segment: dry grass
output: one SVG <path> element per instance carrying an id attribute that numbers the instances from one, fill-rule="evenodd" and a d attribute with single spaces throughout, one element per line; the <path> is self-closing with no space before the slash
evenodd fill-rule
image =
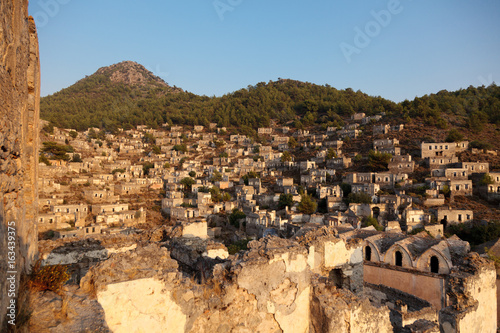
<path id="1" fill-rule="evenodd" d="M 28 285 L 31 290 L 35 290 L 42 291 L 49 290 L 60 294 L 61 287 L 71 278 L 67 271 L 67 267 L 62 265 L 42 266 L 40 258 L 32 267 L 31 273 L 29 277 Z"/>
<path id="2" fill-rule="evenodd" d="M 139 272 L 139 270 L 135 269 L 131 269 L 126 271 L 125 272 L 130 280 L 134 279 L 134 277 L 136 277 Z"/>
<path id="3" fill-rule="evenodd" d="M 213 297 L 221 298 L 223 294 L 223 285 L 220 280 L 216 279 L 211 279 L 203 283 L 203 298 L 207 300 Z"/>

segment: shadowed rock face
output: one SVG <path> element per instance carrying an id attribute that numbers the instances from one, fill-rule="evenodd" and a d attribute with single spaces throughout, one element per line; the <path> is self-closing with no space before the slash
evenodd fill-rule
<path id="1" fill-rule="evenodd" d="M 16 271 L 17 282 L 21 272 L 28 269 L 37 251 L 37 234 L 36 230 L 37 198 L 39 115 L 39 92 L 40 82 L 37 33 L 33 19 L 28 17 L 28 0 L 1 0 L 0 5 L 0 255 L 0 290 L 5 290 L 7 271 Z M 8 225 L 15 226 L 15 267 L 8 267 L 5 255 L 8 251 L 7 235 Z M 4 326 L 7 303 L 10 299 L 3 294 L 0 298 L 0 327 Z"/>

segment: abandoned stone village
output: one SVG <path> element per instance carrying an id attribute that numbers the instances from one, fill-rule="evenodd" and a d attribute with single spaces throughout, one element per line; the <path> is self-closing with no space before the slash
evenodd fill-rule
<path id="1" fill-rule="evenodd" d="M 46 332 L 446 332 L 497 332 L 497 270 L 487 254 L 473 252 L 469 243 L 455 236 L 445 236 L 446 226 L 499 218 L 500 174 L 488 161 L 496 158 L 497 150 L 482 151 L 469 147 L 469 141 L 408 143 L 411 129 L 407 124 L 394 124 L 382 114 L 371 116 L 356 112 L 342 128 L 331 127 L 324 131 L 298 130 L 274 123 L 268 128 L 258 128 L 259 140 L 233 133 L 213 122 L 208 126 L 178 126 L 167 124 L 160 130 L 142 126 L 112 134 L 93 127 L 84 132 L 54 127 L 39 118 L 40 80 L 36 26 L 28 14 L 26 0 L 2 0 L 0 7 L 0 148 L 0 287 L 1 331 Z M 66 266 L 69 279 L 60 290 L 36 290 L 23 283 L 36 261 L 42 266 Z M 7 286 L 7 252 L 15 252 L 18 287 L 16 294 L 16 326 L 9 324 Z M 372 156 L 391 154 L 385 171 L 368 171 L 357 168 L 368 157 L 367 144 Z M 7 237 L 11 220 L 16 224 L 16 243 L 12 250 Z M 479 198 L 483 206 L 470 206 L 470 198 Z M 55 153 L 63 147 L 72 147 L 61 157 Z M 138 64 L 127 62 L 130 71 Z M 132 71 L 127 79 L 135 81 Z"/>

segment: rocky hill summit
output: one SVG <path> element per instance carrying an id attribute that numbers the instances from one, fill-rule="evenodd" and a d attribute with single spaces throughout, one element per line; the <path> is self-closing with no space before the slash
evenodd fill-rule
<path id="1" fill-rule="evenodd" d="M 148 70 L 140 64 L 133 61 L 125 61 L 98 69 L 94 75 L 103 75 L 109 78 L 114 83 L 122 83 L 128 85 L 139 85 L 143 86 L 150 85 L 162 86 L 168 88 L 172 88 L 165 81 Z M 182 92 L 181 88 L 174 88 L 175 92 Z"/>

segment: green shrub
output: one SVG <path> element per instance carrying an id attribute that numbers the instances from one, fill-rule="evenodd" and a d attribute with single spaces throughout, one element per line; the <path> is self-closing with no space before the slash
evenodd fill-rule
<path id="1" fill-rule="evenodd" d="M 288 151 L 284 151 L 282 156 L 281 158 L 281 162 L 291 162 L 292 160 L 292 156 Z"/>
<path id="2" fill-rule="evenodd" d="M 298 206 L 298 209 L 301 213 L 309 215 L 314 213 L 316 211 L 317 207 L 317 203 L 310 195 L 306 194 L 304 194 Z"/>
<path id="3" fill-rule="evenodd" d="M 454 128 L 449 131 L 447 136 L 445 140 L 447 142 L 458 142 L 463 140 L 463 135 L 458 130 Z"/>
<path id="4" fill-rule="evenodd" d="M 481 179 L 479 183 L 479 184 L 484 186 L 485 185 L 490 185 L 495 183 L 494 180 L 490 174 L 485 174 Z"/>
<path id="5" fill-rule="evenodd" d="M 187 151 L 187 146 L 184 144 L 178 145 L 180 144 L 176 144 L 175 146 L 174 144 L 173 150 L 178 151 L 180 151 L 186 153 Z"/>
<path id="6" fill-rule="evenodd" d="M 236 208 L 235 207 L 229 217 L 229 221 L 231 225 L 236 226 L 234 227 L 239 228 L 239 221 L 242 219 L 246 218 L 246 214 Z"/>
<path id="7" fill-rule="evenodd" d="M 470 147 L 473 148 L 485 150 L 486 149 L 491 149 L 492 147 L 492 145 L 488 143 L 483 142 L 478 140 L 473 140 L 475 141 L 470 142 Z"/>
<path id="8" fill-rule="evenodd" d="M 248 248 L 248 244 L 250 240 L 251 239 L 242 239 L 228 246 L 228 251 L 230 255 L 237 253 L 242 250 L 247 250 Z"/>
<path id="9" fill-rule="evenodd" d="M 362 192 L 358 192 L 360 193 L 349 193 L 349 195 L 347 197 L 348 203 L 353 203 L 370 204 L 372 203 L 372 199 L 369 194 Z"/>
<path id="10" fill-rule="evenodd" d="M 440 193 L 441 193 L 448 197 L 451 191 L 448 185 L 444 185 L 440 191 Z"/>
<path id="11" fill-rule="evenodd" d="M 352 190 L 352 186 L 350 184 L 346 183 L 341 183 L 341 185 L 340 186 L 343 192 L 343 196 L 346 197 L 350 194 Z"/>
<path id="12" fill-rule="evenodd" d="M 484 225 L 472 224 L 468 223 L 460 224 L 454 224 L 448 227 L 445 234 L 448 238 L 452 235 L 457 235 L 461 239 L 469 242 L 473 246 L 474 246 L 493 240 L 497 239 L 500 235 L 500 221 L 491 221 Z"/>
<path id="13" fill-rule="evenodd" d="M 39 162 L 42 163 L 46 164 L 47 166 L 51 166 L 51 162 L 49 160 L 45 155 L 43 152 L 39 157 Z"/>
<path id="14" fill-rule="evenodd" d="M 369 216 L 365 217 L 364 217 L 361 222 L 363 227 L 374 226 L 375 229 L 379 231 L 383 231 L 385 229 L 381 226 L 380 226 L 377 219 L 373 217 Z"/>
<path id="15" fill-rule="evenodd" d="M 154 168 L 154 164 L 150 162 L 145 162 L 143 165 L 143 172 L 146 177 L 149 173 L 149 170 L 153 168 Z"/>
<path id="16" fill-rule="evenodd" d="M 293 205 L 293 195 L 291 194 L 287 194 L 281 193 L 283 194 L 280 194 L 278 205 L 278 209 L 283 209 L 286 207 L 287 207 L 291 208 Z"/>
<path id="17" fill-rule="evenodd" d="M 78 163 L 82 162 L 82 160 L 80 154 L 74 154 L 72 160 L 72 162 L 76 162 Z"/>
<path id="18" fill-rule="evenodd" d="M 388 164 L 390 161 L 392 157 L 392 155 L 388 153 L 374 152 L 376 151 L 370 150 L 369 155 L 368 164 L 373 171 L 378 171 L 387 170 L 388 168 Z"/>

